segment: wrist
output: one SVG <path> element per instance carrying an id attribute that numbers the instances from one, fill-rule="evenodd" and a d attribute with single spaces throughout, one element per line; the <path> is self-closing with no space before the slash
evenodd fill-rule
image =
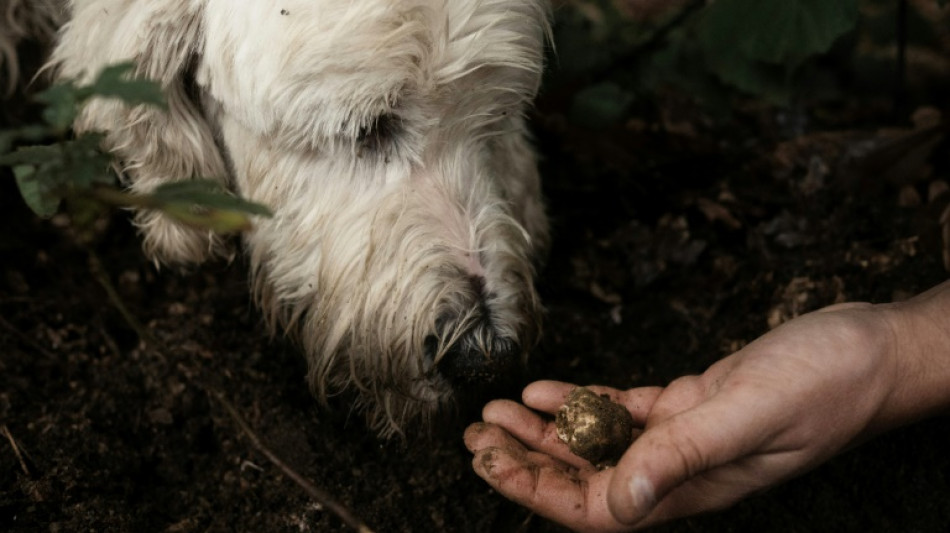
<path id="1" fill-rule="evenodd" d="M 950 408 L 950 282 L 946 282 L 907 301 L 879 306 L 890 334 L 887 349 L 895 363 L 895 386 L 879 418 L 880 429 L 884 430 L 940 413 Z"/>

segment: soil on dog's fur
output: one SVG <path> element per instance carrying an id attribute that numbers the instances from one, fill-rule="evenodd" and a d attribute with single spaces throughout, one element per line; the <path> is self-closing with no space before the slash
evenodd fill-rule
<path id="1" fill-rule="evenodd" d="M 251 302 L 242 263 L 208 265 L 189 273 L 158 271 L 144 260 L 135 234 L 121 213 L 101 226 L 89 251 L 63 219 L 36 221 L 22 205 L 6 173 L 0 182 L 0 470 L 0 531 L 344 531 L 346 526 L 313 502 L 256 450 L 212 394 L 223 393 L 266 444 L 287 464 L 335 496 L 377 531 L 561 531 L 497 495 L 473 473 L 461 439 L 463 426 L 478 416 L 469 411 L 425 441 L 381 442 L 338 400 L 333 411 L 321 409 L 306 389 L 304 361 L 294 347 L 268 337 Z M 848 137 L 801 137 L 781 150 L 765 121 L 738 128 L 676 135 L 628 125 L 603 132 L 584 131 L 564 121 L 558 94 L 547 94 L 535 118 L 555 242 L 541 277 L 547 331 L 531 362 L 529 376 L 624 387 L 663 384 L 685 373 L 695 373 L 788 318 L 841 300 L 889 301 L 906 297 L 943 281 L 939 216 L 947 199 L 927 203 L 927 186 L 947 176 L 946 157 L 937 158 L 926 181 L 896 185 L 870 175 L 848 184 L 820 166 L 830 167 L 850 143 Z M 945 417 L 919 423 L 874 440 L 797 479 L 724 512 L 667 525 L 664 531 L 939 531 L 950 521 L 950 425 Z M 156 341 L 146 348 L 98 280 L 106 275 L 121 301 Z M 921 201 L 907 201 L 908 186 L 920 193 Z"/>

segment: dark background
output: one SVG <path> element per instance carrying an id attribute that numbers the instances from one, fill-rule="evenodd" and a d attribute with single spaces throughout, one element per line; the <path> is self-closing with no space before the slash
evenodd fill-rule
<path id="1" fill-rule="evenodd" d="M 741 93 L 702 74 L 703 64 L 670 66 L 681 82 L 650 80 L 642 74 L 664 47 L 663 37 L 640 48 L 625 37 L 638 24 L 604 3 L 565 2 L 558 7 L 557 53 L 533 119 L 553 224 L 554 244 L 538 284 L 547 309 L 545 338 L 532 358 L 528 376 L 618 386 L 661 385 L 685 373 L 697 373 L 789 317 L 845 300 L 900 300 L 945 280 L 942 215 L 947 207 L 947 146 L 938 142 L 944 126 L 914 128 L 912 117 L 946 110 L 949 50 L 927 28 L 949 25 L 915 12 L 904 81 L 895 76 L 898 45 L 894 13 L 874 11 L 882 2 L 862 2 L 862 22 L 827 54 L 811 60 L 789 81 L 787 101 L 775 103 L 773 95 Z M 319 408 L 304 385 L 304 361 L 291 344 L 268 337 L 249 297 L 243 260 L 182 272 L 156 269 L 146 261 L 126 216 L 119 212 L 98 222 L 91 238 L 64 215 L 42 222 L 28 213 L 5 170 L 0 181 L 0 467 L 0 529 L 14 531 L 337 531 L 346 529 L 256 451 L 211 392 L 221 392 L 283 461 L 343 502 L 377 531 L 560 531 L 557 527 L 502 499 L 472 473 L 460 435 L 471 414 L 423 441 L 381 442 L 341 405 L 331 412 Z M 943 531 L 950 520 L 950 424 L 942 416 L 890 433 L 731 510 L 667 525 L 661 531 Z M 119 301 L 157 341 L 146 347 L 115 304 Z M 8 122 L 30 116 L 21 100 L 12 100 L 3 111 Z M 878 34 L 881 49 L 864 46 L 867 32 Z"/>

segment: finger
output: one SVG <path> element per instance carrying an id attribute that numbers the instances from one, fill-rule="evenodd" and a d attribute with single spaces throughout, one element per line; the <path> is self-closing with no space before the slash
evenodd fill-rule
<path id="1" fill-rule="evenodd" d="M 873 307 L 873 304 L 866 302 L 843 302 L 845 303 L 833 304 L 817 310 L 815 313 L 824 313 L 857 309 L 864 309 Z"/>
<path id="2" fill-rule="evenodd" d="M 663 389 L 659 387 L 642 387 L 623 391 L 609 387 L 593 385 L 587 387 L 597 394 L 607 394 L 612 401 L 624 405 L 631 414 L 637 424 L 644 424 L 653 405 Z M 572 384 L 554 381 L 538 381 L 527 386 L 523 392 L 522 397 L 525 404 L 535 409 L 554 415 L 564 403 L 567 396 L 577 386 Z"/>
<path id="3" fill-rule="evenodd" d="M 521 458 L 525 458 L 531 462 L 540 466 L 558 468 L 570 473 L 578 473 L 579 469 L 544 453 L 529 450 L 519 441 L 501 427 L 491 423 L 477 423 L 469 426 L 466 430 L 464 436 L 464 441 L 468 450 L 475 453 L 488 448 L 497 448 L 506 450 L 514 456 Z"/>
<path id="4" fill-rule="evenodd" d="M 708 386 L 700 376 L 683 376 L 673 381 L 662 391 L 662 395 L 653 402 L 645 422 L 648 429 L 682 412 L 701 404 L 708 399 Z"/>
<path id="5" fill-rule="evenodd" d="M 474 453 L 485 448 L 501 448 L 508 447 L 510 444 L 505 437 L 511 438 L 509 434 L 496 425 L 482 422 L 469 425 L 466 429 L 463 436 L 463 440 L 466 447 L 469 451 Z M 523 446 L 519 441 L 518 445 Z"/>
<path id="6" fill-rule="evenodd" d="M 625 406 L 632 416 L 636 424 L 644 426 L 657 400 L 661 395 L 664 390 L 663 387 L 653 387 L 640 387 L 619 392 L 616 396 L 611 396 L 612 400 Z M 591 388 L 600 395 L 602 393 L 599 388 Z"/>
<path id="7" fill-rule="evenodd" d="M 499 400 L 488 403 L 483 410 L 483 418 L 485 422 L 500 426 L 521 442 L 531 449 L 551 456 L 576 468 L 590 468 L 590 464 L 585 460 L 571 453 L 568 447 L 557 435 L 556 425 L 553 421 L 542 419 L 538 414 L 522 405 L 515 402 L 504 400 Z"/>
<path id="8" fill-rule="evenodd" d="M 709 473 L 693 478 L 674 489 L 662 499 L 646 517 L 636 523 L 637 528 L 651 527 L 680 518 L 727 508 L 753 493 L 760 491 L 766 484 L 754 482 L 761 477 L 754 472 L 749 472 L 744 481 L 737 481 L 733 467 L 724 466 Z"/>
<path id="9" fill-rule="evenodd" d="M 555 475 L 576 479 L 581 483 L 597 471 L 590 469 L 579 470 L 547 455 L 530 451 L 499 427 L 492 424 L 478 423 L 468 427 L 465 434 L 466 446 L 484 461 L 483 450 L 493 450 L 493 454 L 507 453 L 509 459 L 529 469 L 536 469 L 543 475 L 545 469 L 553 470 Z M 667 521 L 675 517 L 721 508 L 738 500 L 756 489 L 750 488 L 734 495 L 727 500 L 721 498 L 721 487 L 705 479 L 697 479 L 674 489 L 638 526 L 650 526 Z M 476 472 L 504 495 L 513 499 L 520 498 L 524 485 L 515 483 L 514 487 L 499 486 L 497 476 L 490 476 L 487 472 L 493 469 L 498 455 L 493 456 L 481 464 L 484 468 L 480 470 L 477 456 L 473 461 Z M 611 516 L 604 499 L 598 496 L 601 502 L 589 501 L 586 505 L 601 517 Z M 539 483 L 537 491 L 550 491 L 550 484 Z M 552 514 L 547 516 L 555 520 L 564 521 L 571 518 Z M 558 498 L 554 495 L 538 495 L 534 500 Z M 591 523 L 583 523 L 572 526 L 581 529 L 589 527 Z M 504 458 L 498 463 L 503 466 L 507 464 Z"/>
<path id="10" fill-rule="evenodd" d="M 531 408 L 551 414 L 555 414 L 564 402 L 567 396 L 578 385 L 556 381 L 537 381 L 528 385 L 522 393 L 522 401 Z"/>
<path id="11" fill-rule="evenodd" d="M 774 410 L 750 393 L 739 390 L 726 394 L 722 394 L 695 408 L 683 412 L 647 430 L 628 450 L 619 463 L 610 488 L 609 499 L 610 509 L 616 519 L 627 524 L 636 523 L 652 512 L 658 503 L 687 480 L 745 455 L 761 446 L 769 433 L 765 428 L 772 427 Z M 682 502 L 664 504 L 670 509 L 680 509 L 684 507 Z M 739 408 L 735 406 L 755 406 L 755 408 Z"/>
<path id="12" fill-rule="evenodd" d="M 555 467 L 536 464 L 526 457 L 520 457 L 500 448 L 488 448 L 478 452 L 473 460 L 473 467 L 476 473 L 501 494 L 543 516 L 573 529 L 582 529 L 586 531 L 619 531 L 624 528 L 612 518 L 607 508 L 606 493 L 610 471 L 600 472 L 587 477 L 581 477 Z"/>

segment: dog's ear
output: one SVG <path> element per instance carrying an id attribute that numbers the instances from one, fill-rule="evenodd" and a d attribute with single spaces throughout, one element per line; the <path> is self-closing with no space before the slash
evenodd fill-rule
<path id="1" fill-rule="evenodd" d="M 60 78 L 89 81 L 108 65 L 128 61 L 135 62 L 138 75 L 161 83 L 169 108 L 163 111 L 150 106 L 130 106 L 112 99 L 96 99 L 88 103 L 74 126 L 78 132 L 93 130 L 106 132 L 106 147 L 118 156 L 121 174 L 134 192 L 149 192 L 162 183 L 197 178 L 215 179 L 227 184 L 227 169 L 215 140 L 215 134 L 203 111 L 192 73 L 202 54 L 202 12 L 205 2 L 191 0 L 71 0 L 72 16 L 62 29 L 51 63 Z M 145 252 L 156 261 L 174 263 L 200 262 L 214 255 L 221 255 L 228 250 L 221 238 L 208 231 L 184 226 L 155 211 L 143 211 L 136 214 L 136 222 L 143 232 Z"/>

